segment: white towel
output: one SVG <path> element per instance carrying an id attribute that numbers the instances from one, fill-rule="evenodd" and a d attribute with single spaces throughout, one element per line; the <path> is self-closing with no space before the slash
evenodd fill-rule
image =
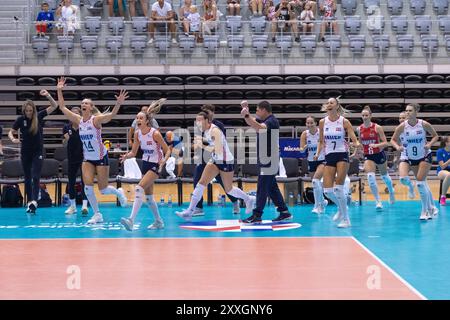
<path id="1" fill-rule="evenodd" d="M 125 178 L 134 179 L 141 179 L 142 177 L 142 173 L 136 160 L 136 158 L 129 158 L 124 161 L 124 169 L 125 173 L 124 176 Z"/>

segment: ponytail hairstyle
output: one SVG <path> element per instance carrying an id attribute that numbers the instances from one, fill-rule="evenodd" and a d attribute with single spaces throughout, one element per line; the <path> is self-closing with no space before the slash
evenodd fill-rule
<path id="1" fill-rule="evenodd" d="M 22 106 L 22 113 L 26 118 L 26 114 L 25 111 L 27 106 L 31 106 L 33 110 L 33 112 L 31 120 L 31 125 L 29 129 L 29 131 L 32 135 L 36 135 L 38 131 L 38 125 L 37 110 L 35 105 L 33 101 L 28 99 L 28 100 L 25 101 Z"/>
<path id="2" fill-rule="evenodd" d="M 206 104 L 201 107 L 201 109 L 202 111 L 208 114 L 209 114 L 210 118 L 209 117 L 209 122 L 212 122 L 214 113 L 215 111 L 215 106 L 210 104 Z"/>
<path id="3" fill-rule="evenodd" d="M 364 106 L 364 107 L 362 111 L 368 110 L 366 111 L 368 111 L 370 115 L 372 115 L 372 111 L 369 105 L 368 105 Z"/>
<path id="4" fill-rule="evenodd" d="M 148 124 L 151 128 L 152 121 L 154 118 L 154 116 L 160 112 L 161 108 L 166 101 L 168 99 L 164 98 L 161 98 L 161 99 L 154 101 L 151 103 L 146 112 L 144 112 L 148 121 Z"/>
<path id="5" fill-rule="evenodd" d="M 337 113 L 342 116 L 344 116 L 350 113 L 350 110 L 345 109 L 341 104 L 340 101 L 340 96 L 337 97 L 332 99 L 335 99 L 337 103 L 338 107 L 337 109 Z M 327 111 L 326 108 L 325 104 L 323 104 L 321 110 L 322 111 Z"/>
<path id="6" fill-rule="evenodd" d="M 350 113 L 350 110 L 345 109 L 341 104 L 340 100 L 340 96 L 336 97 L 335 100 L 337 101 L 338 107 L 338 111 L 337 109 L 338 114 L 342 116 L 346 115 Z"/>

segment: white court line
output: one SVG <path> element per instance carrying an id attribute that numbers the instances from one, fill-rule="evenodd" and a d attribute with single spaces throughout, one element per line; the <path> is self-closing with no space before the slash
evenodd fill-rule
<path id="1" fill-rule="evenodd" d="M 350 237 L 363 249 L 370 255 L 375 259 L 389 271 L 401 282 L 423 300 L 429 300 L 423 295 L 409 283 L 404 279 L 396 272 L 385 263 L 374 253 L 370 250 L 358 240 L 354 237 Z"/>
<path id="2" fill-rule="evenodd" d="M 31 239 L 23 238 L 10 238 L 12 239 L 4 238 L 0 238 L 0 242 L 3 241 L 28 241 L 57 240 L 100 240 L 104 239 L 108 240 L 112 240 L 119 239 L 117 240 L 127 239 L 131 240 L 135 239 L 142 240 L 148 239 L 149 240 L 159 239 L 182 240 L 197 239 L 195 240 L 212 239 L 350 239 L 354 237 L 350 236 L 317 236 L 283 237 L 284 236 L 276 237 L 237 237 L 233 236 L 231 237 L 106 237 L 78 238 L 29 238 Z"/>

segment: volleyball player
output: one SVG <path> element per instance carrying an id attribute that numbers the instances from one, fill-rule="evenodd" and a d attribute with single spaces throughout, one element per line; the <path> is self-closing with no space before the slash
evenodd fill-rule
<path id="1" fill-rule="evenodd" d="M 133 231 L 134 222 L 144 200 L 144 196 L 149 207 L 154 217 L 154 222 L 148 226 L 149 230 L 164 228 L 164 224 L 159 212 L 157 204 L 154 198 L 154 191 L 153 193 L 154 182 L 158 177 L 165 163 L 170 155 L 170 150 L 158 129 L 152 127 L 152 123 L 153 116 L 159 112 L 165 99 L 161 99 L 153 103 L 146 112 L 140 112 L 137 116 L 137 129 L 134 134 L 133 145 L 132 150 L 121 157 L 122 162 L 127 159 L 135 157 L 140 146 L 143 153 L 143 158 L 142 170 L 143 176 L 140 182 L 135 188 L 135 197 L 130 218 L 121 218 L 122 225 L 129 231 Z"/>
<path id="2" fill-rule="evenodd" d="M 390 204 L 395 203 L 395 195 L 392 180 L 388 173 L 386 154 L 383 149 L 387 147 L 388 143 L 384 131 L 382 127 L 372 122 L 372 112 L 369 106 L 365 106 L 363 109 L 361 115 L 364 122 L 357 129 L 358 136 L 363 147 L 364 163 L 364 170 L 367 174 L 367 178 L 370 189 L 375 198 L 377 211 L 383 209 L 382 201 L 381 203 L 375 175 L 377 167 L 382 179 L 386 185 L 389 191 L 390 200 Z"/>
<path id="3" fill-rule="evenodd" d="M 312 213 L 319 214 L 323 213 L 328 203 L 323 194 L 323 186 L 321 180 L 323 176 L 324 164 L 325 157 L 322 151 L 317 160 L 314 160 L 318 145 L 319 137 L 319 131 L 317 127 L 315 118 L 309 115 L 306 119 L 306 124 L 307 130 L 303 131 L 300 138 L 300 149 L 303 153 L 307 149 L 308 155 L 307 159 L 308 161 L 308 170 L 311 177 L 312 175 L 312 180 L 315 203 Z"/>
<path id="4" fill-rule="evenodd" d="M 193 184 L 195 188 L 201 177 L 209 159 L 208 158 L 208 152 L 202 152 L 201 157 L 201 161 L 196 166 L 193 177 Z M 215 106 L 210 104 L 206 104 L 202 106 L 201 110 L 206 113 L 210 116 L 210 122 L 221 130 L 224 135 L 226 134 L 224 124 L 220 121 L 214 118 Z M 233 205 L 233 214 L 240 214 L 240 209 L 239 202 L 237 198 L 227 193 L 227 196 Z M 203 207 L 203 197 L 201 197 L 194 210 L 193 216 L 204 216 Z M 220 184 L 225 191 L 224 183 L 219 172 L 215 178 L 216 182 Z M 203 140 L 203 135 L 194 139 Z M 202 150 L 201 144 L 199 143 L 195 145 Z M 203 145 L 207 145 L 207 141 L 203 141 Z M 194 146 L 194 151 L 196 148 Z"/>
<path id="5" fill-rule="evenodd" d="M 68 119 L 79 126 L 79 133 L 83 146 L 83 154 L 84 158 L 82 166 L 82 174 L 85 185 L 85 192 L 94 214 L 90 220 L 88 220 L 88 224 L 103 223 L 103 217 L 99 210 L 97 200 L 93 188 L 95 174 L 97 177 L 98 187 L 102 195 L 116 195 L 118 198 L 122 207 L 127 206 L 127 199 L 122 188 L 117 189 L 108 184 L 109 170 L 109 164 L 107 150 L 102 142 L 101 129 L 102 124 L 108 123 L 118 112 L 122 104 L 128 97 L 126 90 L 121 90 L 119 95 L 116 98 L 116 103 L 112 111 L 104 114 L 100 113 L 93 103 L 91 99 L 83 99 L 81 103 L 81 116 L 74 113 L 65 107 L 63 95 L 63 89 L 65 85 L 65 77 L 60 77 L 57 86 L 59 108 Z"/>
<path id="6" fill-rule="evenodd" d="M 338 211 L 332 219 L 338 223 L 338 227 L 342 228 L 346 228 L 351 226 L 347 205 L 347 197 L 344 190 L 345 179 L 349 168 L 349 150 L 346 138 L 346 133 L 352 141 L 355 149 L 361 148 L 350 121 L 342 116 L 347 112 L 340 103 L 338 98 L 330 98 L 324 105 L 322 110 L 327 112 L 327 116 L 319 121 L 319 143 L 314 160 L 318 160 L 323 149 L 325 153 L 325 166 L 323 176 L 323 185 L 325 195 L 338 205 Z"/>
<path id="7" fill-rule="evenodd" d="M 57 109 L 58 105 L 49 93 L 45 90 L 41 90 L 40 95 L 45 97 L 50 101 L 50 106 L 43 110 L 38 112 L 33 101 L 27 99 L 22 106 L 22 114 L 17 118 L 8 134 L 9 139 L 16 144 L 22 143 L 21 148 L 21 161 L 24 173 L 25 187 L 25 191 L 28 202 L 26 212 L 34 214 L 38 206 L 38 200 L 40 184 L 40 180 L 43 158 L 43 132 L 44 118 L 48 115 L 52 113 Z M 21 141 L 13 135 L 17 135 L 19 130 L 21 134 Z"/>
<path id="8" fill-rule="evenodd" d="M 240 199 L 243 199 L 246 205 L 246 214 L 251 212 L 255 201 L 255 197 L 249 196 L 239 188 L 233 186 L 234 164 L 234 158 L 229 148 L 225 135 L 220 128 L 212 123 L 212 116 L 208 110 L 204 110 L 197 114 L 196 121 L 197 128 L 204 133 L 207 144 L 200 140 L 195 141 L 195 148 L 201 148 L 211 153 L 211 159 L 206 165 L 199 181 L 194 189 L 189 207 L 185 210 L 180 212 L 176 212 L 177 215 L 187 220 L 191 219 L 193 215 L 195 207 L 200 200 L 207 185 L 216 177 L 220 174 L 223 184 L 225 192 L 230 195 Z"/>
<path id="9" fill-rule="evenodd" d="M 400 181 L 401 184 L 405 185 L 408 189 L 408 199 L 415 199 L 414 185 L 409 176 L 409 172 L 411 168 L 408 160 L 407 151 L 407 145 L 405 137 L 405 133 L 404 132 L 399 135 L 399 140 L 395 141 L 402 146 L 399 157 L 399 162 L 398 166 Z M 406 121 L 406 112 L 402 111 L 399 116 L 399 120 L 400 124 Z M 417 167 L 414 167 L 413 169 L 415 177 L 417 174 Z"/>
<path id="10" fill-rule="evenodd" d="M 422 204 L 422 211 L 420 216 L 420 220 L 426 220 L 431 219 L 438 214 L 438 210 L 434 205 L 431 192 L 427 183 L 426 179 L 432 164 L 432 159 L 431 148 L 434 143 L 438 141 L 439 137 L 433 127 L 427 122 L 417 118 L 417 114 L 420 110 L 420 105 L 411 103 L 406 106 L 406 120 L 397 127 L 391 140 L 392 145 L 399 151 L 403 151 L 403 146 L 396 143 L 403 132 L 406 142 L 406 152 L 410 166 L 417 169 L 417 173 L 415 173 L 418 188 Z M 427 133 L 433 137 L 428 143 L 427 141 Z"/>

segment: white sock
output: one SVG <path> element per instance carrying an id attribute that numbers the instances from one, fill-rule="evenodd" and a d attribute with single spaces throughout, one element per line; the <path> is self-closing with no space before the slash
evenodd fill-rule
<path id="1" fill-rule="evenodd" d="M 154 217 L 155 221 L 161 221 L 162 223 L 162 219 L 159 213 L 158 207 L 156 202 L 154 199 L 153 195 L 147 195 L 146 198 L 148 207 L 149 207 Z"/>
<path id="2" fill-rule="evenodd" d="M 428 192 L 425 181 L 418 181 L 417 183 L 417 187 L 419 191 L 421 201 L 422 205 L 422 211 L 427 211 L 429 203 L 428 200 Z"/>
<path id="3" fill-rule="evenodd" d="M 412 193 L 414 191 L 414 187 L 409 176 L 405 176 L 407 177 L 400 177 L 400 183 L 401 183 L 406 186 L 407 186 L 410 192 Z"/>
<path id="4" fill-rule="evenodd" d="M 102 195 L 108 195 L 112 194 L 117 196 L 118 198 L 121 195 L 119 191 L 114 187 L 110 185 L 109 186 L 101 190 L 100 191 Z"/>
<path id="5" fill-rule="evenodd" d="M 388 174 L 380 176 L 386 185 L 388 189 L 390 194 L 394 194 L 395 191 L 394 190 L 392 180 L 389 174 Z"/>
<path id="6" fill-rule="evenodd" d="M 334 188 L 324 188 L 324 194 L 334 203 L 338 206 L 338 199 L 336 197 Z"/>
<path id="7" fill-rule="evenodd" d="M 129 218 L 133 223 L 142 205 L 144 197 L 144 190 L 141 186 L 137 185 L 135 188 L 135 197 L 133 205 L 131 214 Z"/>
<path id="8" fill-rule="evenodd" d="M 192 196 L 190 204 L 188 210 L 193 211 L 200 200 L 202 198 L 204 190 L 205 190 L 206 186 L 204 186 L 199 183 L 198 182 L 192 194 Z"/>
<path id="9" fill-rule="evenodd" d="M 94 212 L 94 214 L 99 212 L 99 210 L 97 200 L 94 191 L 94 187 L 89 185 L 85 185 L 85 193 L 88 200 Z"/>
<path id="10" fill-rule="evenodd" d="M 234 187 L 227 193 L 230 195 L 236 197 L 234 198 L 239 198 L 245 201 L 246 203 L 249 199 L 249 196 L 243 191 L 240 189 L 236 187 Z"/>
<path id="11" fill-rule="evenodd" d="M 374 172 L 368 172 L 367 175 L 368 183 L 372 193 L 374 196 L 376 201 L 379 202 L 380 200 L 380 198 L 377 185 L 375 174 Z"/>
<path id="12" fill-rule="evenodd" d="M 74 199 L 70 199 L 71 206 L 70 204 L 71 207 L 76 207 L 76 200 Z"/>
<path id="13" fill-rule="evenodd" d="M 341 217 L 343 217 L 343 219 L 348 219 L 347 204 L 347 199 L 346 195 L 344 191 L 344 186 L 342 185 L 336 185 L 335 188 L 335 194 L 338 202 L 339 210 L 340 214 L 341 212 Z"/>
<path id="14" fill-rule="evenodd" d="M 82 206 L 83 208 L 87 208 L 88 204 L 88 200 L 83 200 Z"/>
<path id="15" fill-rule="evenodd" d="M 321 183 L 319 179 L 312 179 L 313 189 L 315 203 L 314 207 L 317 208 L 318 206 L 322 206 L 324 200 L 322 183 Z"/>

